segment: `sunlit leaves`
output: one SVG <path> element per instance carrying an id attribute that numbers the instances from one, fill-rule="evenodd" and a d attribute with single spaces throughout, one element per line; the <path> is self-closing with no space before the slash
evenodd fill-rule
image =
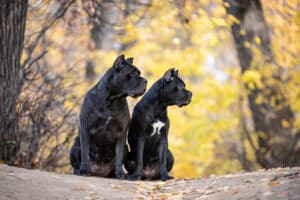
<path id="1" fill-rule="evenodd" d="M 206 63 L 207 56 L 216 53 L 215 48 L 220 44 L 221 40 L 228 39 L 228 32 L 222 30 L 230 25 L 226 20 L 222 1 L 209 2 L 211 1 L 187 1 L 185 6 L 180 9 L 172 2 L 164 1 L 153 1 L 151 7 L 146 14 L 147 17 L 139 24 L 132 24 L 131 18 L 125 25 L 125 34 L 118 38 L 122 42 L 136 41 L 135 45 L 131 48 L 125 51 L 125 54 L 136 57 L 135 62 L 142 70 L 149 80 L 148 88 L 156 80 L 161 77 L 168 68 L 173 67 L 179 69 L 179 73 L 185 81 L 187 85 L 186 87 L 193 92 L 193 98 L 192 102 L 189 106 L 181 108 L 173 107 L 169 108 L 169 115 L 171 123 L 169 136 L 170 140 L 169 145 L 175 156 L 175 166 L 171 173 L 177 177 L 193 177 L 207 173 L 212 163 L 216 161 L 215 155 L 217 144 L 222 143 L 222 138 L 219 133 L 231 130 L 238 125 L 238 118 L 230 113 L 230 108 L 236 100 L 238 96 L 237 89 L 238 85 L 233 85 L 229 82 L 222 82 L 216 79 L 214 74 L 208 74 L 206 68 L 214 68 L 217 67 Z M 220 165 L 220 173 L 224 165 Z M 209 71 L 214 70 L 218 69 L 209 69 Z M 230 169 L 238 169 L 238 167 Z"/>
<path id="2" fill-rule="evenodd" d="M 253 62 L 250 69 L 241 74 L 236 58 L 236 53 L 233 46 L 229 28 L 232 23 L 240 24 L 239 20 L 231 15 L 227 16 L 224 7 L 229 5 L 220 0 L 185 1 L 184 5 L 178 4 L 173 1 L 152 0 L 150 7 L 135 10 L 126 17 L 122 17 L 122 26 L 114 27 L 123 31 L 114 38 L 122 44 L 132 44 L 122 52 L 95 50 L 89 38 L 91 26 L 87 24 L 88 19 L 86 14 L 82 13 L 76 26 L 70 26 L 63 22 L 56 23 L 47 35 L 47 40 L 50 44 L 46 60 L 51 66 L 49 73 L 69 74 L 75 82 L 80 81 L 79 85 L 74 86 L 73 93 L 78 97 L 82 97 L 93 84 L 84 78 L 85 64 L 86 59 L 92 60 L 96 65 L 95 70 L 97 74 L 96 82 L 111 65 L 116 56 L 121 53 L 134 58 L 134 63 L 148 79 L 148 88 L 163 75 L 166 70 L 172 67 L 179 69 L 179 74 L 186 83 L 186 87 L 193 92 L 193 99 L 190 105 L 182 108 L 172 107 L 168 110 L 171 123 L 169 138 L 169 146 L 175 157 L 175 164 L 172 173 L 175 177 L 194 177 L 211 173 L 221 173 L 237 171 L 241 169 L 240 163 L 230 155 L 228 140 L 233 139 L 239 142 L 240 134 L 244 131 L 241 127 L 241 111 L 247 120 L 247 126 L 251 127 L 251 116 L 246 104 L 239 108 L 239 100 L 245 93 L 255 89 L 265 89 L 267 85 L 277 88 L 282 92 L 295 113 L 300 113 L 300 71 L 299 67 L 300 59 L 300 45 L 299 41 L 300 31 L 300 19 L 299 4 L 296 0 L 281 1 L 277 0 L 271 1 L 262 0 L 264 14 L 269 25 L 272 42 L 271 50 L 273 54 L 272 62 L 266 63 L 272 59 L 264 57 L 260 49 L 263 40 L 259 37 L 254 37 L 254 41 L 246 41 L 243 45 L 253 52 Z M 38 30 L 42 21 L 38 17 L 42 8 L 37 7 L 29 15 L 28 28 L 28 34 Z M 276 105 L 276 100 L 284 97 L 276 96 L 269 99 L 264 98 L 272 91 L 266 89 L 263 94 L 257 96 L 254 102 L 258 104 L 267 103 L 279 110 L 281 105 Z M 246 156 L 251 162 L 255 160 L 253 152 L 249 143 L 242 141 L 247 152 Z M 300 120 L 298 116 L 292 125 L 296 128 L 300 128 Z M 68 65 L 74 66 L 72 73 L 65 71 Z M 138 100 L 129 99 L 131 109 Z M 66 102 L 66 107 L 73 107 L 76 102 Z M 282 121 L 284 127 L 291 126 L 290 122 Z M 278 80 L 274 75 L 282 74 L 282 80 Z M 246 31 L 242 29 L 240 35 L 246 37 Z M 257 133 L 261 138 L 266 136 L 262 133 Z M 253 138 L 255 146 L 258 138 Z M 73 83 L 67 81 L 66 87 Z"/>
<path id="3" fill-rule="evenodd" d="M 261 81 L 261 73 L 260 75 L 259 71 L 255 70 L 248 70 L 244 72 L 242 78 L 243 82 L 252 90 L 256 88 L 260 89 L 263 88 L 263 83 Z"/>

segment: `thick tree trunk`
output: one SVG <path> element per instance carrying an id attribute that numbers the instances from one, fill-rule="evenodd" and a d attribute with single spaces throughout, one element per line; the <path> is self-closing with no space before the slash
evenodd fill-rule
<path id="1" fill-rule="evenodd" d="M 294 134 L 292 125 L 294 120 L 294 116 L 288 103 L 282 92 L 275 85 L 270 83 L 270 78 L 280 83 L 280 73 L 275 69 L 272 77 L 263 77 L 264 88 L 248 89 L 248 100 L 253 119 L 256 136 L 258 139 L 258 146 L 252 145 L 256 155 L 257 162 L 264 168 L 299 165 L 300 160 L 296 158 L 298 150 L 296 146 L 300 134 Z M 233 23 L 231 29 L 237 52 L 242 73 L 250 69 L 260 69 L 265 66 L 253 66 L 253 50 L 244 44 L 250 44 L 250 46 L 258 46 L 263 55 L 266 63 L 271 63 L 272 59 L 271 45 L 268 27 L 265 21 L 260 0 L 223 0 L 228 14 L 233 16 L 238 19 L 240 23 Z M 258 96 L 263 96 L 264 101 L 258 104 L 256 100 Z M 255 42 L 255 38 L 259 38 L 261 43 Z M 248 138 L 252 144 L 251 137 Z M 272 103 L 274 98 L 276 102 Z"/>
<path id="2" fill-rule="evenodd" d="M 19 147 L 18 124 L 16 106 L 22 85 L 23 71 L 20 62 L 23 46 L 28 0 L 2 0 L 0 4 L 0 77 L 0 160 L 12 165 Z"/>

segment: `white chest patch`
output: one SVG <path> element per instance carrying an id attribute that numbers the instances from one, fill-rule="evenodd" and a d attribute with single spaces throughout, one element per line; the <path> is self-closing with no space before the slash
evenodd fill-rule
<path id="1" fill-rule="evenodd" d="M 160 135 L 162 133 L 160 131 L 163 126 L 165 126 L 165 123 L 162 122 L 158 120 L 157 121 L 151 124 L 153 128 L 153 131 L 150 136 L 154 136 L 156 134 Z"/>

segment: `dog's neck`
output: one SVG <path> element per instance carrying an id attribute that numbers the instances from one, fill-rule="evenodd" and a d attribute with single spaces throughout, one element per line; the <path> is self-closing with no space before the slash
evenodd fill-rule
<path id="1" fill-rule="evenodd" d="M 167 109 L 168 105 L 167 105 L 161 101 L 160 92 L 161 85 L 162 83 L 158 81 L 149 89 L 149 90 L 140 102 L 141 106 L 143 109 L 143 111 L 148 117 L 153 119 L 159 116 L 164 118 L 167 117 Z"/>
<path id="2" fill-rule="evenodd" d="M 153 107 L 162 110 L 166 110 L 169 105 L 168 105 L 163 101 L 161 91 L 163 85 L 163 81 L 164 80 L 160 79 L 152 85 L 152 86 L 149 90 L 144 96 L 143 99 L 147 99 L 146 101 L 142 101 L 147 105 L 143 105 L 143 106 L 148 107 Z"/>
<path id="3" fill-rule="evenodd" d="M 117 113 L 120 113 L 124 111 L 124 109 L 127 109 L 127 102 L 126 98 L 127 96 L 123 94 L 111 94 L 109 88 L 106 87 L 106 81 L 108 81 L 104 79 L 103 81 L 103 79 L 97 83 L 92 91 L 95 96 L 94 97 L 96 100 L 97 98 L 97 102 L 94 106 L 96 111 L 97 110 L 102 110 L 102 112 L 107 112 L 107 115 L 110 115 L 112 110 L 113 111 Z"/>
<path id="4" fill-rule="evenodd" d="M 112 101 L 116 101 L 126 99 L 127 96 L 128 95 L 123 92 L 112 92 L 112 89 L 110 88 L 109 87 L 108 81 L 112 79 L 112 74 L 114 73 L 114 69 L 110 69 L 105 73 L 104 77 L 106 78 L 100 80 L 96 85 L 96 95 L 100 98 L 106 102 L 102 102 L 104 103 L 109 103 L 109 105 Z M 105 97 L 104 95 L 105 93 Z"/>

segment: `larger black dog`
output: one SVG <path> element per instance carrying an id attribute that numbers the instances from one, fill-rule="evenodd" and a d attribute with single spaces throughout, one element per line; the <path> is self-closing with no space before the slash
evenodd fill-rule
<path id="1" fill-rule="evenodd" d="M 172 168 L 174 160 L 172 155 L 168 147 L 168 140 L 169 120 L 167 114 L 167 107 L 173 105 L 183 106 L 189 104 L 191 100 L 192 94 L 191 92 L 185 89 L 185 83 L 178 77 L 178 71 L 171 69 L 166 72 L 162 78 L 157 81 L 143 97 L 141 101 L 134 108 L 132 119 L 129 126 L 129 130 L 128 139 L 130 147 L 130 151 L 126 161 L 125 166 L 129 173 L 129 178 L 134 179 L 157 179 L 166 180 L 172 178 L 167 174 Z"/>
<path id="2" fill-rule="evenodd" d="M 74 174 L 81 174 L 94 175 L 106 177 L 110 176 L 114 176 L 121 179 L 125 177 L 122 166 L 124 154 L 124 149 L 126 145 L 126 138 L 130 116 L 126 96 L 136 97 L 141 95 L 145 92 L 147 81 L 140 76 L 140 72 L 133 64 L 133 58 L 129 58 L 125 60 L 124 55 L 120 55 L 115 61 L 112 67 L 107 71 L 103 77 L 93 88 L 89 90 L 84 99 L 80 113 L 80 123 L 79 134 L 76 138 L 70 153 L 70 162 L 74 169 Z"/>

